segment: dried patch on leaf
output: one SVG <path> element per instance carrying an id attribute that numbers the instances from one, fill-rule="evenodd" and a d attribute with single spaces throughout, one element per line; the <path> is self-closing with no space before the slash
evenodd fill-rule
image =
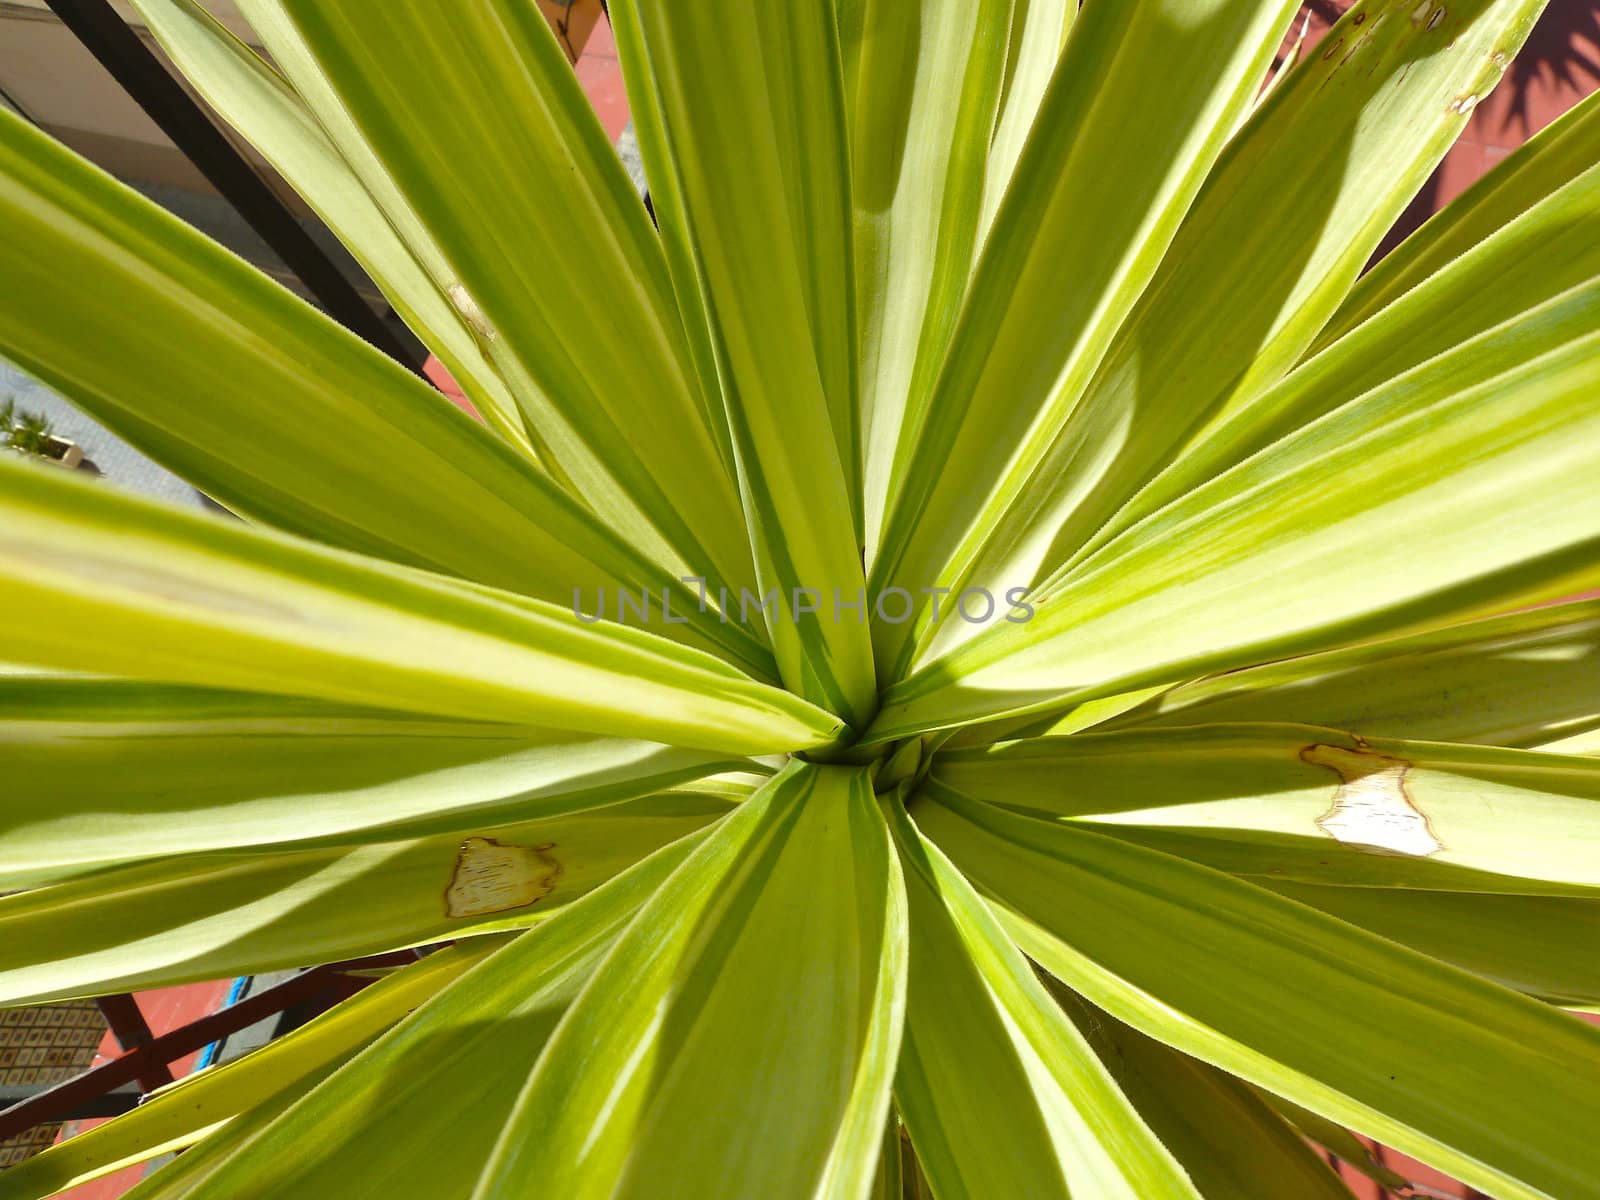
<path id="1" fill-rule="evenodd" d="M 1305 762 L 1334 771 L 1341 780 L 1329 811 L 1316 820 L 1319 828 L 1342 843 L 1377 852 L 1418 857 L 1430 855 L 1442 848 L 1425 815 L 1415 807 L 1405 785 L 1410 762 L 1374 752 L 1364 746 L 1354 750 L 1320 743 L 1301 750 L 1299 757 Z"/>
<path id="2" fill-rule="evenodd" d="M 447 287 L 447 296 L 452 305 L 476 334 L 485 342 L 494 340 L 498 333 L 489 322 L 473 296 L 458 282 Z"/>
<path id="3" fill-rule="evenodd" d="M 533 847 L 503 844 L 490 838 L 470 837 L 461 843 L 450 882 L 444 894 L 446 916 L 453 918 L 479 916 L 527 906 L 538 902 L 553 890 L 562 872 L 561 864 L 549 852 L 555 848 L 553 842 Z"/>

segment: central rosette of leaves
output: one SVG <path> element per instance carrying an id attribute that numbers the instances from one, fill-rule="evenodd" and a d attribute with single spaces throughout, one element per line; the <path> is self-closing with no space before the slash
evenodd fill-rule
<path id="1" fill-rule="evenodd" d="M 873 789 L 880 794 L 890 794 L 902 786 L 918 782 L 927 773 L 932 753 L 919 736 L 891 742 L 863 747 L 833 747 L 825 756 L 817 753 L 803 753 L 795 757 L 810 761 L 872 767 Z"/>

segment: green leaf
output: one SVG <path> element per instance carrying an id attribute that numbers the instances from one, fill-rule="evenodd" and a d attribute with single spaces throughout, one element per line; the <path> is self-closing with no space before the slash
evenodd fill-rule
<path id="1" fill-rule="evenodd" d="M 1475 102 L 1490 90 L 1533 26 L 1543 0 L 1367 0 L 1350 8 L 1309 59 L 1293 70 L 1231 142 L 1097 373 L 1070 414 L 1033 434 L 1001 491 L 1003 520 L 992 522 L 981 549 L 967 549 L 972 584 L 998 588 L 1032 584 L 1069 558 L 1213 414 L 1227 415 L 1290 370 L 1351 287 L 1365 262 L 1454 141 Z M 1116 126 L 1113 134 L 1126 149 L 1126 131 Z M 1141 62 L 1141 79 L 1158 68 Z M 1252 92 L 1265 72 L 1248 79 Z"/>
<path id="2" fill-rule="evenodd" d="M 232 1148 L 207 1175 L 202 1194 L 210 1200 L 253 1200 L 264 1195 L 338 1196 L 369 1200 L 398 1196 L 445 1200 L 465 1200 L 543 1047 L 612 944 L 684 856 L 674 847 L 644 862 L 502 948 L 461 977 L 316 1088 Z M 170 1196 L 161 1186 L 162 1170 L 146 1200 Z"/>
<path id="3" fill-rule="evenodd" d="M 648 119 L 637 128 L 656 182 L 666 177 L 669 203 L 658 212 L 668 244 L 693 263 L 694 285 L 710 332 L 762 595 L 774 594 L 776 613 L 766 618 L 785 685 L 861 728 L 876 705 L 863 591 L 850 185 L 838 34 L 832 4 L 720 6 L 624 3 L 614 5 L 622 60 Z"/>
<path id="4" fill-rule="evenodd" d="M 182 855 L 103 871 L 0 899 L 0 1008 L 336 961 L 480 932 L 526 927 L 664 846 L 697 833 L 728 810 L 719 801 L 678 797 L 634 801 L 589 813 L 513 823 L 474 825 L 464 821 L 454 833 L 404 840 L 269 852 Z"/>
<path id="5" fill-rule="evenodd" d="M 1144 1121 L 1081 1034 L 1062 1013 L 982 901 L 938 849 L 925 842 L 895 802 L 890 817 L 906 878 L 911 934 L 906 1024 L 894 1094 L 919 1158 L 941 1200 L 977 1200 L 1012 1193 L 1025 1180 L 1030 1197 L 1197 1198 L 1186 1173 Z"/>
<path id="6" fill-rule="evenodd" d="M 991 152 L 987 134 L 997 125 L 1010 51 L 1024 52 L 1007 34 L 1014 0 L 984 0 L 972 5 L 899 0 L 851 0 L 840 5 L 849 87 L 854 226 L 866 552 L 873 555 L 883 514 L 904 464 L 903 428 L 919 428 L 969 280 L 979 236 Z M 1030 5 L 1022 0 L 1022 9 L 1060 8 L 1049 0 Z M 1031 43 L 1021 72 L 1035 69 Z M 1015 109 L 1026 107 L 1019 93 Z"/>
<path id="7" fill-rule="evenodd" d="M 1026 818 L 943 794 L 911 809 L 919 825 L 997 905 L 997 913 L 1024 951 L 1088 1000 L 1145 1033 L 1508 1200 L 1587 1200 L 1600 1195 L 1600 1154 L 1588 1116 L 1600 1077 L 1600 1032 L 1567 1015 L 1232 877 L 1080 828 Z"/>
<path id="8" fill-rule="evenodd" d="M 685 212 L 683 195 L 671 160 L 661 106 L 650 77 L 639 31 L 629 9 L 608 7 L 606 11 L 620 60 L 627 64 L 623 76 L 636 148 L 644 170 L 651 212 L 696 375 L 724 466 L 731 477 L 738 478 L 731 434 L 725 412 L 713 326 L 702 289 L 698 258 Z"/>
<path id="9" fill-rule="evenodd" d="M 1524 142 L 1362 276 L 1320 334 L 1309 353 L 1316 354 L 1497 233 L 1594 166 L 1600 146 L 1600 99 L 1585 97 L 1549 125 Z"/>
<path id="10" fill-rule="evenodd" d="M 900 1169 L 902 1181 L 902 1200 L 935 1200 L 931 1187 L 916 1157 L 908 1137 L 902 1136 L 900 1140 Z"/>
<path id="11" fill-rule="evenodd" d="M 498 938 L 478 938 L 440 951 L 389 974 L 304 1025 L 246 1055 L 192 1074 L 145 1097 L 138 1107 L 112 1121 L 91 1127 L 0 1173 L 0 1200 L 30 1200 L 59 1192 L 169 1152 L 183 1150 L 276 1098 L 296 1095 L 498 947 Z"/>
<path id="12" fill-rule="evenodd" d="M 1045 984 L 1107 1066 L 1116 1085 L 1191 1177 L 1195 1192 L 1209 1200 L 1353 1200 L 1348 1188 L 1282 1118 L 1273 1112 L 1247 1084 L 1142 1034 L 1084 1001 L 1058 982 L 1047 978 Z"/>
<path id="13" fill-rule="evenodd" d="M 1546 1001 L 1568 1007 L 1600 1005 L 1600 957 L 1594 953 L 1600 942 L 1600 898 L 1531 896 L 1327 886 L 1263 879 L 1255 881 L 1285 896 L 1498 983 Z"/>
<path id="14" fill-rule="evenodd" d="M 1579 601 L 1534 609 L 1272 663 L 1210 677 L 1166 691 L 1106 723 L 1106 728 L 1261 722 L 1317 724 L 1367 735 L 1555 750 L 1564 741 L 1600 729 L 1600 601 Z"/>
<path id="15" fill-rule="evenodd" d="M 871 1188 L 867 1195 L 869 1200 L 904 1200 L 906 1182 L 903 1177 L 901 1154 L 900 1120 L 892 1110 L 886 1123 L 875 1175 Z"/>
<path id="16" fill-rule="evenodd" d="M 666 265 L 642 204 L 540 11 L 515 0 L 487 0 L 441 23 L 435 6 L 420 0 L 398 0 L 378 8 L 305 0 L 276 3 L 333 96 L 311 91 L 306 101 L 320 117 L 332 102 L 424 226 L 454 273 L 443 290 L 474 330 L 484 353 L 512 387 L 541 456 L 603 520 L 672 572 L 739 587 L 750 579 L 750 552 L 736 520 L 739 498 L 721 459 L 673 300 Z"/>
<path id="17" fill-rule="evenodd" d="M 442 715 L 628 736 L 748 754 L 771 753 L 830 742 L 840 723 L 801 699 L 759 683 L 712 656 L 616 624 L 582 624 L 571 610 L 438 577 L 115 494 L 58 471 L 0 461 L 0 577 L 7 584 L 7 654 L 41 665 L 210 686 L 311 696 L 362 705 L 408 708 Z"/>
<path id="18" fill-rule="evenodd" d="M 952 343 L 920 427 L 907 427 L 902 436 L 913 448 L 872 569 L 872 594 L 896 587 L 912 592 L 962 581 L 975 551 L 1001 516 L 1028 457 L 1059 427 L 1157 266 L 1239 114 L 1248 102 L 1296 5 L 1290 0 L 1157 0 L 1086 8 L 1077 18 L 980 258 Z M 915 623 L 878 621 L 873 628 L 881 678 L 890 682 L 901 674 L 926 612 Z"/>
<path id="19" fill-rule="evenodd" d="M 19 236 L 0 247 L 0 269 L 9 286 L 34 297 L 28 311 L 0 324 L 0 340 L 8 354 L 96 416 L 243 514 L 344 546 L 563 597 L 597 570 L 514 507 L 520 502 L 540 512 L 571 542 L 594 543 L 609 565 L 625 560 L 608 546 L 617 541 L 556 491 L 526 459 L 487 435 L 420 381 L 213 243 L 8 113 L 0 123 L 0 207 Z M 553 558 L 551 576 L 505 563 L 507 545 Z M 454 500 L 426 514 L 415 503 L 423 487 Z M 122 320 L 129 310 L 142 314 L 139 323 Z"/>
<path id="20" fill-rule="evenodd" d="M 1174 684 L 1163 684 L 1075 704 L 1068 704 L 1058 711 L 1047 711 L 1041 715 L 1002 719 L 964 726 L 950 734 L 927 735 L 948 738 L 943 744 L 953 749 L 981 746 L 1028 737 L 1061 736 L 1112 723 L 1124 713 L 1142 713 L 1155 706 L 1151 702 L 1174 689 Z"/>
<path id="21" fill-rule="evenodd" d="M 1026 141 L 1037 118 L 1065 42 L 1080 8 L 1077 0 L 1012 0 L 1004 86 L 999 112 L 990 141 L 988 170 L 985 178 L 980 243 L 985 240 L 1014 175 Z"/>
<path id="22" fill-rule="evenodd" d="M 484 356 L 469 326 L 444 296 L 448 276 L 437 248 L 410 226 L 402 237 L 302 101 L 280 76 L 194 0 L 130 0 L 146 26 L 185 77 L 216 112 L 273 165 L 347 247 L 413 331 L 437 354 L 492 428 L 531 453 L 526 426 L 506 386 Z M 407 244 L 416 237 L 419 249 Z"/>
<path id="23" fill-rule="evenodd" d="M 1600 754 L 1600 728 L 1596 728 L 1547 743 L 1542 747 L 1548 751 L 1562 753 L 1592 755 Z"/>
<path id="24" fill-rule="evenodd" d="M 1490 381 L 1464 380 L 1449 371 L 1423 388 L 1404 378 L 1324 417 L 1132 528 L 1080 563 L 1030 620 L 993 627 L 889 690 L 869 739 L 876 741 L 987 717 L 1037 711 L 1573 594 L 1595 579 L 1600 527 L 1595 448 L 1600 440 L 1600 336 L 1591 334 Z"/>
<path id="25" fill-rule="evenodd" d="M 714 22 L 677 11 L 643 17 L 638 6 L 624 5 L 633 40 L 624 60 L 638 54 L 636 73 L 655 90 L 663 124 L 648 133 L 665 137 L 663 167 L 676 175 L 685 207 L 678 213 L 702 271 L 703 309 L 715 342 L 737 335 L 730 322 L 746 320 L 743 307 L 761 300 L 746 291 L 736 316 L 722 284 L 746 287 L 758 281 L 786 293 L 797 288 L 804 316 L 784 306 L 793 300 L 787 293 L 771 309 L 802 342 L 810 341 L 825 405 L 859 533 L 859 431 L 855 399 L 859 366 L 854 338 L 851 238 L 851 166 L 836 5 L 824 3 L 773 14 L 756 11 L 747 18 L 718 13 Z M 715 79 L 722 97 L 707 95 L 710 79 L 686 75 L 699 55 L 717 53 L 720 48 L 752 54 L 749 73 L 724 73 Z M 711 208 L 694 164 L 710 166 L 718 155 L 748 153 L 737 174 L 722 178 Z M 723 394 L 736 428 L 749 366 L 732 345 L 722 346 L 738 372 Z M 769 237 L 786 228 L 794 240 L 792 257 L 763 242 L 739 244 L 765 218 L 774 221 Z M 706 107 L 737 96 L 752 106 L 738 123 L 726 124 L 711 117 Z M 724 254 L 761 250 L 741 271 L 722 262 Z M 699 34 L 714 40 L 691 48 L 682 42 Z M 749 383 L 764 389 L 778 378 L 759 380 L 750 372 Z M 723 228 L 720 223 L 737 211 L 744 219 Z M 783 274 L 754 274 L 760 264 Z"/>
<path id="26" fill-rule="evenodd" d="M 1348 1165 L 1384 1187 L 1403 1194 L 1411 1186 L 1410 1182 L 1378 1161 L 1371 1146 L 1342 1126 L 1257 1087 L 1254 1092 L 1271 1108 L 1309 1139 Z"/>
<path id="27" fill-rule="evenodd" d="M 465 823 L 493 824 L 573 813 L 627 800 L 745 765 L 741 760 L 650 743 L 424 717 L 292 698 L 99 679 L 0 677 L 0 755 L 5 761 L 6 804 L 0 811 L 0 835 L 6 846 L 0 888 L 17 886 L 124 861 L 193 852 L 316 841 L 324 845 L 422 836 L 458 829 Z"/>
<path id="28" fill-rule="evenodd" d="M 158 1171 L 148 1174 L 124 1195 L 130 1200 L 177 1200 L 198 1196 L 207 1179 L 235 1152 L 292 1105 L 303 1089 L 331 1074 L 331 1067 L 315 1073 L 296 1087 L 287 1088 L 209 1134 L 205 1139 L 176 1156 Z"/>
<path id="29" fill-rule="evenodd" d="M 900 874 L 865 770 L 795 762 L 726 819 L 643 909 L 595 974 L 546 1048 L 480 1181 L 475 1198 L 537 1196 L 860 1196 L 871 1185 L 881 1145 L 904 1007 L 906 918 Z"/>
<path id="30" fill-rule="evenodd" d="M 1232 136 L 1237 136 L 1240 130 L 1285 80 L 1302 59 L 1313 13 L 1303 9 L 1297 29 L 1293 31 L 1293 43 L 1285 42 L 1277 54 L 1276 59 L 1259 91 L 1249 112 L 1242 116 Z"/>
<path id="31" fill-rule="evenodd" d="M 1175 461 L 1146 485 L 1079 552 L 1080 556 L 1276 440 L 1378 386 L 1403 378 L 1423 391 L 1452 376 L 1467 385 L 1498 375 L 1593 331 L 1600 308 L 1600 245 L 1593 233 L 1600 224 L 1600 167 L 1594 168 L 1535 207 L 1462 258 L 1443 269 L 1274 386 L 1235 407 L 1197 432 Z"/>
<path id="32" fill-rule="evenodd" d="M 1326 728 L 1272 724 L 1139 730 L 1024 741 L 939 755 L 930 778 L 933 788 L 1114 835 L 1236 873 L 1310 882 L 1469 891 L 1600 895 L 1600 760 L 1517 750 L 1361 737 Z"/>
<path id="33" fill-rule="evenodd" d="M 425 384 L 251 267 L 9 113 L 0 112 L 0 217 L 14 233 L 0 245 L 0 280 L 31 303 L 0 313 L 0 350 L 110 428 L 239 514 L 331 545 L 452 574 L 566 605 L 626 589 L 630 595 L 672 593 L 676 617 L 650 621 L 654 629 L 719 652 L 763 675 L 774 670 L 770 653 L 743 624 L 724 623 L 699 603 L 699 595 L 618 537 L 526 457 L 467 417 Z"/>

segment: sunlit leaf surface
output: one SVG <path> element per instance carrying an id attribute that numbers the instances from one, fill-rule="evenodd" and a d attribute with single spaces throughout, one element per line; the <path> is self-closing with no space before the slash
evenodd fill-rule
<path id="1" fill-rule="evenodd" d="M 1370 257 L 1530 34 L 1542 0 L 1358 0 L 1319 45 L 1303 44 L 1295 0 L 786 0 L 782 3 L 614 0 L 609 9 L 650 197 L 641 202 L 538 5 L 522 0 L 238 0 L 259 54 L 192 0 L 131 0 L 177 71 L 324 221 L 483 415 L 473 419 L 323 315 L 5 109 L 0 112 L 0 351 L 229 511 L 180 513 L 6 454 L 0 479 L 0 1006 L 23 1006 L 445 944 L 265 1049 L 207 1071 L 0 1176 L 0 1200 L 36 1200 L 182 1149 L 133 1189 L 134 1200 L 611 1200 L 1334 1200 L 1352 1195 L 1324 1154 L 1405 1190 L 1360 1138 L 1375 1139 L 1502 1200 L 1600 1200 L 1600 1032 L 1563 1009 L 1600 1011 L 1600 105 L 1590 100 L 1530 142 L 1363 276 Z"/>

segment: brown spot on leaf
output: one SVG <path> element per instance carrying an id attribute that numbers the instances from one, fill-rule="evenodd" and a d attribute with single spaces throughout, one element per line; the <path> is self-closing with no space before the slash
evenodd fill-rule
<path id="1" fill-rule="evenodd" d="M 562 873 L 562 865 L 548 852 L 555 848 L 554 842 L 531 847 L 505 844 L 493 839 L 470 836 L 461 843 L 444 897 L 446 916 L 453 918 L 478 916 L 529 906 L 549 895 Z"/>
<path id="2" fill-rule="evenodd" d="M 1407 790 L 1406 777 L 1411 765 L 1406 760 L 1376 753 L 1359 742 L 1357 750 L 1320 743 L 1303 748 L 1299 756 L 1304 762 L 1334 771 L 1340 781 L 1329 810 L 1315 822 L 1321 830 L 1342 843 L 1373 852 L 1420 857 L 1430 855 L 1442 848 L 1425 815 L 1417 809 Z"/>
<path id="3" fill-rule="evenodd" d="M 447 299 L 477 336 L 484 342 L 494 341 L 497 336 L 497 331 L 489 322 L 473 296 L 459 283 L 452 283 L 446 290 Z"/>

